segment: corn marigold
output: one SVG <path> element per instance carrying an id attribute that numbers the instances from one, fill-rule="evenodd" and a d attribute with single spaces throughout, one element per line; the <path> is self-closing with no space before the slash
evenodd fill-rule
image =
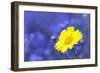
<path id="1" fill-rule="evenodd" d="M 71 26 L 67 27 L 67 29 L 64 29 L 60 34 L 58 40 L 55 44 L 56 48 L 56 50 L 62 53 L 66 53 L 68 49 L 72 49 L 74 46 L 74 45 L 78 44 L 78 42 L 82 40 L 82 33 L 79 29 L 75 30 L 74 26 Z"/>

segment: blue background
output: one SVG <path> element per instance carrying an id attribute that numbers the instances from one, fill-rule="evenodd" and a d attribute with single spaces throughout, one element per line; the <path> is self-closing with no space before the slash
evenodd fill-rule
<path id="1" fill-rule="evenodd" d="M 90 14 L 78 13 L 69 13 L 53 12 L 47 12 L 31 11 L 24 11 L 24 61 L 38 61 L 53 60 L 74 59 L 81 59 L 90 58 Z M 56 51 L 55 48 L 55 41 L 51 39 L 52 36 L 55 37 L 55 40 L 58 40 L 59 35 L 62 30 L 67 28 L 69 26 L 73 26 L 77 29 L 78 29 L 82 32 L 83 36 L 83 42 L 76 45 L 74 47 L 72 50 L 68 50 L 65 54 L 61 54 L 61 53 Z"/>

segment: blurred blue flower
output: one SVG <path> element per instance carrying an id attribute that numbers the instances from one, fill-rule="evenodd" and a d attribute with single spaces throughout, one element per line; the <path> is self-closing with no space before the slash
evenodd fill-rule
<path id="1" fill-rule="evenodd" d="M 70 59 L 71 57 L 71 52 L 68 48 L 68 52 L 67 50 L 66 55 L 67 59 Z"/>
<path id="2" fill-rule="evenodd" d="M 30 61 L 39 61 L 44 59 L 42 57 L 35 54 L 31 54 L 30 57 Z"/>
<path id="3" fill-rule="evenodd" d="M 68 59 L 72 59 L 72 51 L 70 50 L 65 54 L 61 54 L 55 50 L 55 43 L 57 39 L 58 41 L 58 37 L 61 31 L 67 27 L 73 25 L 77 30 L 77 28 L 81 30 L 83 34 L 83 42 L 78 45 L 76 45 L 74 52 L 74 58 L 77 59 L 90 58 L 90 14 L 78 13 L 71 13 L 55 12 L 47 12 L 31 11 L 24 11 L 24 61 L 36 61 L 53 60 L 57 60 Z"/>
<path id="4" fill-rule="evenodd" d="M 45 55 L 48 55 L 52 52 L 48 49 L 44 50 Z"/>

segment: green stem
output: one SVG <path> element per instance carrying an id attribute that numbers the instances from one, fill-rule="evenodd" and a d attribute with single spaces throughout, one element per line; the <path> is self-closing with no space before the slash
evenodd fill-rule
<path id="1" fill-rule="evenodd" d="M 74 59 L 76 58 L 75 51 L 74 47 L 72 50 L 71 48 L 71 58 Z"/>

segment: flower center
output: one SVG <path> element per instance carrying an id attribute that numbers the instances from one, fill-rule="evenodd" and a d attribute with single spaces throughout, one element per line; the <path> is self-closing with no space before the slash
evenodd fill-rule
<path id="1" fill-rule="evenodd" d="M 73 37 L 67 37 L 65 41 L 66 46 L 67 45 L 71 43 L 73 39 Z"/>

